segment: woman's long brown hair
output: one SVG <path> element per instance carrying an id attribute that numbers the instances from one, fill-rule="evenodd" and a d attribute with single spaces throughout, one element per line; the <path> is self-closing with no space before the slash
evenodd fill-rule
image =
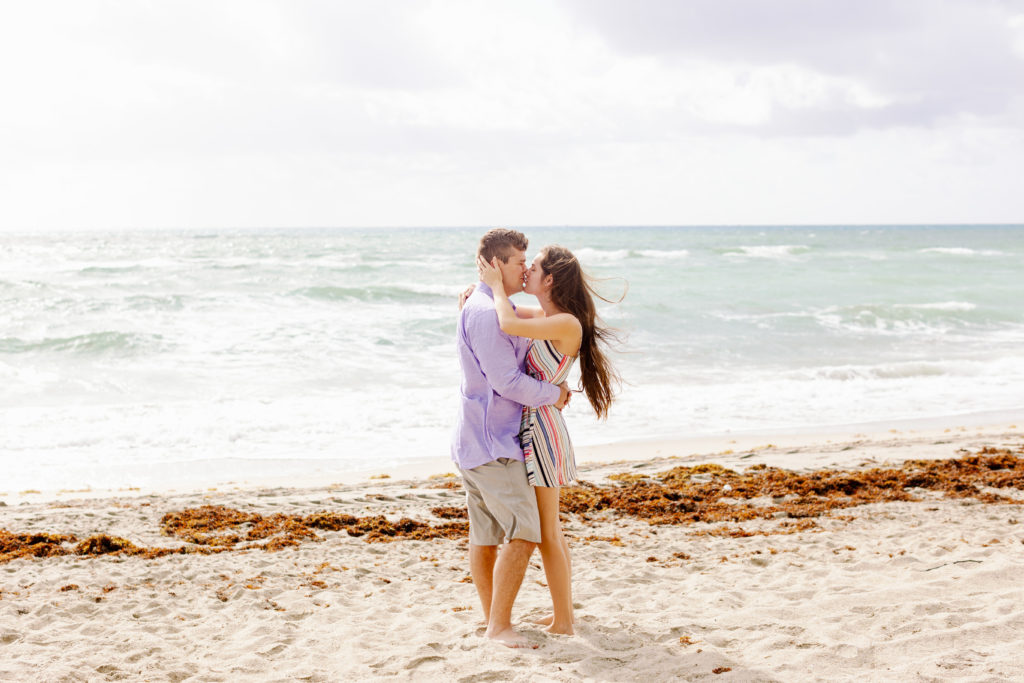
<path id="1" fill-rule="evenodd" d="M 558 308 L 575 316 L 581 324 L 583 333 L 579 355 L 582 387 L 589 401 L 599 418 L 606 418 L 621 378 L 612 366 L 603 348 L 621 340 L 615 330 L 605 326 L 596 312 L 595 297 L 607 302 L 613 302 L 597 293 L 592 285 L 592 278 L 584 273 L 579 262 L 569 250 L 559 245 L 550 245 L 543 248 L 539 264 L 544 275 L 552 275 L 551 300 Z"/>

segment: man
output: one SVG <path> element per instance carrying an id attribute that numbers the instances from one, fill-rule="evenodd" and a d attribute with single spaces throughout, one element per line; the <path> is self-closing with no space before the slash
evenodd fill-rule
<path id="1" fill-rule="evenodd" d="M 492 289 L 480 282 L 463 305 L 459 320 L 457 346 L 463 376 L 459 414 L 451 450 L 452 458 L 462 475 L 470 521 L 470 568 L 487 624 L 486 636 L 511 647 L 529 647 L 529 643 L 511 625 L 511 611 L 533 550 L 542 538 L 535 494 L 528 482 L 518 435 L 523 404 L 533 407 L 552 404 L 563 407 L 569 394 L 566 384 L 557 386 L 534 379 L 522 372 L 530 340 L 502 333 L 494 307 Z M 528 242 L 521 232 L 495 228 L 482 237 L 477 254 L 487 260 L 497 257 L 506 295 L 522 291 Z M 507 539 L 500 553 L 497 548 Z"/>

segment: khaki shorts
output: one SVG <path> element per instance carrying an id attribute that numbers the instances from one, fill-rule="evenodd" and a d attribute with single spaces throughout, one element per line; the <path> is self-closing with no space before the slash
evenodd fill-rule
<path id="1" fill-rule="evenodd" d="M 489 546 L 499 545 L 506 540 L 519 539 L 540 544 L 541 538 L 539 514 L 534 489 L 528 482 L 524 463 L 510 458 L 501 458 L 469 470 L 460 470 L 466 494 L 470 526 L 470 543 L 474 545 Z"/>

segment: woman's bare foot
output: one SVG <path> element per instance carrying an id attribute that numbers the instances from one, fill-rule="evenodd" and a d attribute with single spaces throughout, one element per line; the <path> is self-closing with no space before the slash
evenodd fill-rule
<path id="1" fill-rule="evenodd" d="M 560 624 L 553 624 L 546 629 L 545 631 L 552 634 L 569 635 L 575 635 L 573 625 L 571 622 L 566 625 Z"/>
<path id="2" fill-rule="evenodd" d="M 550 626 L 554 621 L 554 615 L 548 615 L 531 621 L 532 624 L 543 626 Z M 575 618 L 572 618 L 571 624 L 575 624 Z"/>
<path id="3" fill-rule="evenodd" d="M 521 648 L 536 649 L 540 646 L 531 643 L 523 636 L 510 627 L 501 632 L 484 634 L 490 639 L 494 640 L 510 648 Z"/>

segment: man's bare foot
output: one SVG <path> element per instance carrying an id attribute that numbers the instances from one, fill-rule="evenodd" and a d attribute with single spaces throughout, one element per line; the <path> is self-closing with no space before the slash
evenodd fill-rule
<path id="1" fill-rule="evenodd" d="M 536 649 L 539 645 L 532 644 L 523 636 L 510 627 L 502 631 L 494 633 L 489 632 L 485 633 L 486 637 L 501 643 L 507 647 L 514 648 L 521 648 Z"/>

